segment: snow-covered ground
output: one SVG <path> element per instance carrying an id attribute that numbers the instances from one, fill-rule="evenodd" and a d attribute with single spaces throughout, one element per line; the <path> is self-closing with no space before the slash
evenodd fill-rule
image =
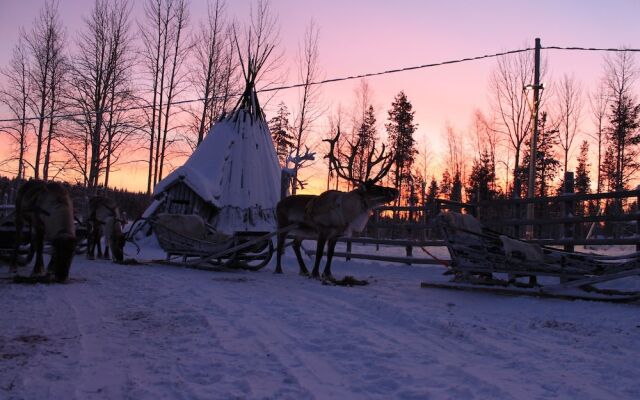
<path id="1" fill-rule="evenodd" d="M 70 283 L 63 285 L 19 285 L 0 280 L 0 399 L 228 399 L 232 398 L 283 399 L 636 399 L 640 398 L 640 305 L 515 297 L 420 288 L 420 281 L 442 279 L 442 268 L 336 260 L 333 269 L 336 276 L 350 275 L 370 281 L 369 287 L 331 287 L 298 275 L 294 256 L 287 251 L 284 275 L 273 275 L 273 264 L 259 272 L 209 272 L 158 265 L 119 266 L 106 261 L 88 261 L 79 255 L 73 263 Z M 138 258 L 161 256 L 151 245 Z M 0 271 L 6 277 L 5 265 Z"/>

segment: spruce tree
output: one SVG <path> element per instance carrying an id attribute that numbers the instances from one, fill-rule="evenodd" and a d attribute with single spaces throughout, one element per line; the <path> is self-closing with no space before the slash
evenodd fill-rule
<path id="1" fill-rule="evenodd" d="M 450 199 L 452 201 L 462 202 L 462 184 L 461 175 L 459 171 L 456 171 L 453 178 L 451 186 Z"/>
<path id="2" fill-rule="evenodd" d="M 589 174 L 589 165 L 588 160 L 589 144 L 586 140 L 582 142 L 579 155 L 577 159 L 578 163 L 576 170 L 575 181 L 574 185 L 576 193 L 581 193 L 583 194 L 590 193 L 591 189 L 591 182 Z"/>
<path id="3" fill-rule="evenodd" d="M 427 202 L 429 203 L 433 203 L 438 196 L 439 192 L 438 184 L 434 176 L 432 176 L 432 178 L 428 188 L 427 195 Z"/>
<path id="4" fill-rule="evenodd" d="M 495 176 L 493 164 L 489 153 L 485 150 L 481 154 L 479 159 L 475 160 L 467 184 L 467 197 L 469 202 L 474 202 L 493 199 L 496 193 L 494 188 Z"/>
<path id="5" fill-rule="evenodd" d="M 355 171 L 354 176 L 361 180 L 365 180 L 367 173 L 367 162 L 372 151 L 374 151 L 377 136 L 375 110 L 372 105 L 370 105 L 366 110 L 361 123 L 357 132 L 358 145 L 357 153 L 354 162 Z"/>
<path id="6" fill-rule="evenodd" d="M 611 112 L 609 118 L 610 125 L 607 131 L 607 135 L 610 151 L 613 157 L 613 190 L 620 191 L 625 189 L 630 179 L 633 172 L 640 168 L 638 145 L 640 145 L 640 133 L 638 129 L 640 126 L 640 104 L 636 104 L 629 95 L 624 94 L 615 100 L 611 106 Z"/>
<path id="7" fill-rule="evenodd" d="M 392 174 L 395 186 L 402 193 L 402 186 L 409 181 L 411 174 L 411 169 L 418 152 L 415 147 L 415 140 L 413 136 L 417 126 L 413 121 L 415 113 L 412 108 L 412 104 L 409 102 L 405 93 L 402 90 L 395 98 L 388 113 L 389 117 L 386 127 L 394 155 L 394 167 Z"/>
<path id="8" fill-rule="evenodd" d="M 591 180 L 589 174 L 589 168 L 590 164 L 588 163 L 589 149 L 589 144 L 585 139 L 581 145 L 579 155 L 577 159 L 578 164 L 576 168 L 575 175 L 574 188 L 576 193 L 586 194 L 591 192 Z M 585 204 L 578 202 L 576 205 L 576 215 L 585 215 L 586 211 L 596 212 L 596 202 L 590 201 Z M 579 228 L 583 228 L 581 224 Z"/>
<path id="9" fill-rule="evenodd" d="M 440 194 L 444 197 L 445 197 L 449 198 L 452 190 L 452 180 L 451 175 L 448 169 L 444 169 L 446 170 L 443 173 L 442 178 L 440 182 Z"/>
<path id="10" fill-rule="evenodd" d="M 287 158 L 294 145 L 293 141 L 293 137 L 290 132 L 291 128 L 289 124 L 288 116 L 290 114 L 284 102 L 280 102 L 277 111 L 276 116 L 271 119 L 268 124 L 278 159 L 280 163 L 281 167 L 285 167 Z"/>
<path id="11" fill-rule="evenodd" d="M 561 164 L 557 158 L 554 150 L 559 144 L 558 131 L 554 129 L 550 130 L 545 129 L 546 113 L 542 113 L 542 117 L 540 120 L 540 125 L 538 141 L 536 148 L 536 168 L 535 172 L 536 188 L 535 196 L 544 197 L 548 195 L 551 183 L 558 174 Z M 519 175 L 522 186 L 521 198 L 528 193 L 528 186 L 529 168 L 531 156 L 531 140 L 528 141 L 528 147 L 524 156 L 522 165 L 519 169 Z"/>

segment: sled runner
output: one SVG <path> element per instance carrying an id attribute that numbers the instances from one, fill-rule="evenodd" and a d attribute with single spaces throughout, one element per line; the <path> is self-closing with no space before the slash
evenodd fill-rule
<path id="1" fill-rule="evenodd" d="M 451 212 L 439 214 L 436 221 L 442 229 L 451 258 L 449 273 L 454 276 L 450 282 L 423 282 L 421 286 L 426 287 L 489 291 L 506 294 L 611 301 L 634 301 L 640 299 L 640 291 L 626 291 L 605 287 L 612 281 L 633 276 L 640 275 L 640 253 L 634 253 L 618 256 L 599 255 L 565 251 L 548 247 L 532 244 L 500 234 L 484 227 L 473 216 Z"/>
<path id="2" fill-rule="evenodd" d="M 198 215 L 166 214 L 159 214 L 150 220 L 151 226 L 157 237 L 160 245 L 167 254 L 167 262 L 178 257 L 181 261 L 181 265 L 202 269 L 213 269 L 236 268 L 256 271 L 264 267 L 270 260 L 275 250 L 271 239 L 277 233 L 251 231 L 247 232 L 237 232 L 232 235 L 227 235 L 217 232 L 209 226 Z"/>

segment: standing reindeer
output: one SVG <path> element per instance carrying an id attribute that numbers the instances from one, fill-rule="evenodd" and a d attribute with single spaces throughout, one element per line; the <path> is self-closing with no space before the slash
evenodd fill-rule
<path id="1" fill-rule="evenodd" d="M 276 210 L 279 231 L 287 226 L 292 229 L 278 233 L 276 273 L 282 273 L 281 258 L 284 252 L 284 244 L 287 234 L 294 237 L 293 247 L 299 264 L 300 274 L 309 275 L 300 252 L 301 242 L 306 239 L 317 239 L 316 256 L 311 276 L 319 278 L 319 268 L 325 245 L 327 244 L 327 260 L 322 276 L 326 279 L 333 279 L 330 267 L 337 239 L 342 236 L 350 237 L 353 232 L 361 232 L 366 225 L 372 209 L 395 199 L 399 193 L 397 189 L 376 185 L 388 172 L 394 159 L 391 154 L 384 155 L 384 146 L 377 156 L 373 150 L 367 160 L 366 177 L 370 176 L 375 165 L 382 164 L 374 177 L 363 182 L 354 177 L 354 162 L 359 143 L 351 144 L 351 156 L 347 157 L 348 165 L 344 167 L 335 155 L 334 150 L 340 134 L 339 129 L 336 136 L 328 141 L 330 145 L 330 152 L 328 156 L 331 165 L 338 175 L 352 183 L 358 183 L 357 187 L 349 192 L 330 190 L 318 195 L 298 195 L 287 197 L 278 203 Z"/>
<path id="2" fill-rule="evenodd" d="M 87 220 L 89 228 L 88 241 L 87 258 L 94 259 L 96 246 L 98 251 L 98 259 L 103 257 L 101 242 L 103 235 L 105 239 L 105 245 L 104 258 L 109 258 L 109 249 L 111 249 L 114 262 L 123 263 L 124 254 L 123 250 L 125 243 L 125 236 L 122 229 L 122 219 L 120 211 L 116 203 L 111 199 L 101 196 L 94 196 L 89 201 L 89 215 Z"/>
<path id="3" fill-rule="evenodd" d="M 11 269 L 16 271 L 18 249 L 23 227 L 27 222 L 30 226 L 31 240 L 29 259 L 30 261 L 36 253 L 36 260 L 31 276 L 43 275 L 44 271 L 43 250 L 45 239 L 52 243 L 52 254 L 47 269 L 47 275 L 57 281 L 62 282 L 68 278 L 69 271 L 75 250 L 76 240 L 72 201 L 67 191 L 61 184 L 53 182 L 46 183 L 38 180 L 29 180 L 19 189 L 16 200 L 16 244 Z"/>

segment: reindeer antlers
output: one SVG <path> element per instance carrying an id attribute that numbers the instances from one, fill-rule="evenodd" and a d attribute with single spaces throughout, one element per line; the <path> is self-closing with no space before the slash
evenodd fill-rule
<path id="1" fill-rule="evenodd" d="M 336 144 L 338 147 L 338 153 L 340 149 L 339 140 L 341 133 L 339 125 L 336 131 L 336 135 L 332 138 L 322 140 L 328 143 L 330 147 L 328 154 L 324 157 L 329 159 L 330 168 L 333 168 L 338 176 L 352 183 L 356 183 L 360 184 L 369 181 L 376 183 L 387 175 L 394 161 L 393 153 L 389 152 L 385 155 L 386 148 L 383 143 L 379 152 L 374 141 L 367 152 L 362 152 L 362 138 L 360 137 L 353 143 L 347 140 L 346 145 L 350 148 L 345 159 L 347 166 L 343 165 L 340 153 L 336 154 Z M 353 167 L 357 161 L 361 164 L 360 171 Z M 374 168 L 379 165 L 380 166 L 376 174 L 372 176 Z M 357 159 L 364 155 L 363 159 Z M 361 176 L 354 176 L 355 173 Z"/>

